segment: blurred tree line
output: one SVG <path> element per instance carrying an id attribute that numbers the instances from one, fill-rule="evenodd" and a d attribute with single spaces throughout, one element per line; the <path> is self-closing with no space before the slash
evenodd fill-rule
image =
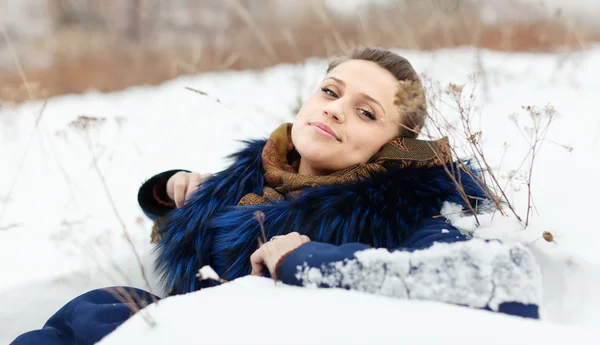
<path id="1" fill-rule="evenodd" d="M 38 98 L 67 93 L 80 93 L 88 90 L 111 91 L 141 84 L 156 84 L 180 75 L 209 71 L 259 69 L 282 63 L 296 63 L 311 57 L 324 57 L 339 53 L 352 46 L 362 45 L 423 50 L 460 46 L 472 46 L 505 51 L 547 51 L 557 49 L 580 49 L 586 41 L 600 39 L 599 31 L 583 31 L 558 15 L 546 15 L 526 1 L 511 0 L 511 10 L 527 20 L 515 20 L 498 15 L 498 9 L 509 5 L 500 1 L 480 0 L 171 0 L 0 0 L 0 26 L 5 37 L 0 37 L 0 101 L 24 101 L 33 95 Z M 17 65 L 21 65 L 28 80 L 24 79 Z"/>

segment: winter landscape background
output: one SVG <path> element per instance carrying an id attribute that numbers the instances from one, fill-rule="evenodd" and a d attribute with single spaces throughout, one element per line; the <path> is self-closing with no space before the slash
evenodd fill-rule
<path id="1" fill-rule="evenodd" d="M 279 344 L 286 343 L 439 343 L 490 343 L 597 344 L 600 339 L 600 252 L 600 230 L 594 221 L 600 193 L 600 120 L 597 105 L 600 47 L 594 38 L 600 31 L 593 20 L 600 11 L 600 6 L 587 1 L 511 1 L 459 1 L 456 9 L 450 1 L 315 1 L 318 11 L 298 9 L 293 1 L 229 1 L 229 8 L 210 1 L 172 1 L 170 6 L 179 10 L 157 12 L 164 21 L 178 22 L 177 31 L 136 12 L 154 1 L 74 1 L 76 11 L 70 22 L 56 12 L 59 1 L 0 1 L 0 161 L 4 163 L 0 175 L 0 343 L 9 343 L 17 334 L 42 326 L 44 321 L 68 300 L 91 289 L 113 285 L 129 285 L 161 293 L 154 275 L 147 286 L 133 252 L 140 254 L 147 273 L 152 271 L 150 224 L 138 207 L 135 193 L 143 181 L 159 171 L 176 168 L 213 173 L 227 166 L 226 155 L 241 147 L 239 140 L 267 136 L 280 122 L 291 121 L 299 104 L 315 88 L 327 65 L 323 57 L 358 42 L 387 46 L 408 58 L 419 72 L 443 88 L 448 82 L 475 88 L 476 103 L 475 125 L 482 130 L 481 144 L 515 207 L 523 213 L 527 206 L 526 167 L 520 164 L 528 158 L 527 130 L 530 119 L 523 106 L 555 107 L 557 114 L 535 159 L 532 182 L 535 210 L 526 230 L 513 217 L 486 216 L 478 229 L 470 218 L 453 217 L 454 224 L 478 237 L 525 242 L 533 251 L 544 275 L 544 300 L 541 323 L 432 302 L 403 301 L 338 290 L 320 291 L 279 286 L 266 279 L 250 277 L 190 295 L 169 298 L 147 311 L 158 325 L 152 330 L 139 314 L 101 342 L 107 344 L 186 342 Z M 360 21 L 380 14 L 381 6 L 400 8 L 397 13 L 425 15 L 398 28 L 400 20 Z M 291 25 L 286 40 L 265 29 L 274 24 L 270 12 Z M 307 34 L 301 28 L 318 21 L 325 35 Z M 458 115 L 451 107 L 443 107 L 443 115 L 452 121 Z M 212 28 L 197 27 L 211 24 L 194 13 L 216 20 Z M 249 33 L 245 38 L 228 36 L 242 29 Z M 472 23 L 480 23 L 478 35 L 473 36 Z M 541 235 L 551 232 L 554 242 L 547 242 Z M 307 13 L 293 22 L 290 13 Z"/>

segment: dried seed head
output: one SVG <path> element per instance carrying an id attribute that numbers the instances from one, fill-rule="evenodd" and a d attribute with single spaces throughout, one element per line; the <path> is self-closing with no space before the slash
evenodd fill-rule
<path id="1" fill-rule="evenodd" d="M 265 215 L 263 211 L 258 210 L 253 213 L 255 219 L 256 219 L 260 226 L 262 239 L 260 237 L 258 240 L 259 247 L 263 244 L 267 242 L 265 229 L 264 224 Z"/>
<path id="2" fill-rule="evenodd" d="M 467 139 L 470 143 L 475 144 L 479 143 L 479 140 L 481 136 L 482 132 L 483 131 L 479 130 L 468 137 Z"/>
<path id="3" fill-rule="evenodd" d="M 405 129 L 404 136 L 415 137 L 417 136 L 423 126 L 427 113 L 425 91 L 420 81 L 404 80 L 398 81 L 398 85 L 394 99 L 394 103 L 397 107 L 398 112 L 401 116 L 400 124 L 403 129 Z"/>
<path id="4" fill-rule="evenodd" d="M 87 130 L 101 125 L 105 122 L 105 118 L 103 117 L 96 117 L 83 115 L 79 115 L 77 119 L 70 122 L 69 125 L 70 126 L 76 129 L 81 130 Z"/>
<path id="5" fill-rule="evenodd" d="M 464 85 L 458 85 L 451 83 L 450 83 L 447 88 L 445 92 L 446 94 L 454 96 L 459 96 L 463 93 Z"/>
<path id="6" fill-rule="evenodd" d="M 413 111 L 424 104 L 424 91 L 422 86 L 420 82 L 413 81 L 409 80 L 402 80 L 398 82 L 398 86 L 395 94 L 394 105 L 404 107 L 404 110 L 409 111 Z"/>
<path id="7" fill-rule="evenodd" d="M 258 210 L 259 211 L 255 211 L 253 214 L 255 218 L 259 223 L 264 224 L 265 215 L 262 211 Z"/>

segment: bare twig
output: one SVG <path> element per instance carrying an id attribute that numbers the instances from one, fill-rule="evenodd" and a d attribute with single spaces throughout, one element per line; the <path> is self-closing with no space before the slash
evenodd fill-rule
<path id="1" fill-rule="evenodd" d="M 38 125 L 42 117 L 47 104 L 47 100 L 45 100 L 40 110 L 36 119 L 35 125 L 29 136 L 26 146 L 25 151 L 22 156 L 17 166 L 16 172 L 9 186 L 9 188 L 5 197 L 7 199 L 4 201 L 5 205 L 0 214 L 0 224 L 2 224 L 7 209 L 6 205 L 10 199 L 19 177 L 24 166 L 24 163 L 27 157 L 37 131 Z"/>
<path id="2" fill-rule="evenodd" d="M 0 20 L 0 30 L 5 40 L 21 79 L 23 82 L 28 94 L 29 99 L 31 100 L 35 99 L 34 93 L 29 82 L 15 50 L 13 47 L 7 31 L 5 27 Z"/>
<path id="3" fill-rule="evenodd" d="M 258 246 L 260 249 L 263 245 L 263 244 L 267 243 L 267 239 L 265 229 L 264 223 L 265 215 L 262 211 L 259 210 L 254 212 L 254 218 L 256 219 L 260 226 L 262 239 L 260 238 L 256 241 L 258 241 Z M 265 250 L 268 252 L 270 252 L 269 248 L 270 247 L 266 246 L 261 250 Z M 275 282 L 277 281 L 276 277 L 274 275 L 270 278 Z"/>
<path id="4" fill-rule="evenodd" d="M 235 10 L 238 15 L 252 31 L 269 56 L 272 63 L 280 60 L 276 52 L 271 43 L 265 34 L 260 27 L 255 21 L 252 16 L 245 7 L 240 4 L 239 0 L 230 0 L 231 7 Z"/>
<path id="5" fill-rule="evenodd" d="M 0 227 L 0 231 L 6 231 L 23 226 L 23 224 L 21 223 L 13 223 L 2 227 Z"/>
<path id="6" fill-rule="evenodd" d="M 156 322 L 149 313 L 142 309 L 148 305 L 147 300 L 141 297 L 136 293 L 131 293 L 121 286 L 118 286 L 118 280 L 114 278 L 110 272 L 104 268 L 103 263 L 92 249 L 91 247 L 83 243 L 78 243 L 75 241 L 77 246 L 87 252 L 89 257 L 93 259 L 96 262 L 97 266 L 112 283 L 113 287 L 103 289 L 110 293 L 120 302 L 126 305 L 132 313 L 139 313 L 146 323 L 152 328 L 156 327 Z M 112 262 L 112 268 L 131 285 L 128 275 L 124 272 L 120 266 L 114 262 Z M 156 300 L 153 294 L 150 295 L 154 304 Z M 70 223 L 68 226 L 71 227 Z"/>
<path id="7" fill-rule="evenodd" d="M 159 302 L 154 296 L 151 285 L 148 279 L 145 268 L 132 240 L 130 235 L 118 209 L 117 208 L 106 180 L 98 165 L 92 145 L 92 141 L 89 134 L 89 131 L 85 130 L 84 132 L 87 140 L 88 148 L 93 159 L 93 166 L 98 178 L 100 181 L 104 190 L 106 197 L 113 211 L 113 212 L 123 231 L 124 237 L 135 257 L 143 279 L 152 297 L 154 303 Z"/>
<path id="8" fill-rule="evenodd" d="M 462 148 L 472 160 L 481 170 L 481 175 L 475 174 L 460 156 L 457 144 L 450 145 L 449 149 L 456 161 L 452 164 L 445 164 L 444 168 L 446 172 L 457 186 L 457 190 L 471 213 L 477 214 L 470 204 L 471 197 L 467 196 L 462 185 L 461 174 L 451 169 L 455 166 L 460 172 L 464 172 L 496 207 L 495 209 L 504 214 L 502 207 L 506 206 L 519 222 L 525 227 L 529 225 L 532 208 L 539 214 L 534 202 L 531 184 L 534 168 L 535 157 L 546 140 L 571 151 L 571 147 L 558 144 L 545 138 L 555 112 L 553 107 L 548 106 L 542 111 L 534 107 L 523 107 L 528 112 L 533 124 L 531 128 L 520 126 L 515 115 L 511 117 L 517 126 L 519 131 L 530 147 L 518 170 L 527 162 L 529 163 L 526 181 L 528 192 L 526 217 L 522 218 L 509 199 L 505 191 L 508 185 L 501 186 L 496 174 L 490 165 L 481 145 L 481 138 L 484 133 L 480 130 L 474 130 L 472 120 L 477 111 L 474 106 L 475 96 L 474 97 L 475 87 L 466 95 L 463 86 L 451 84 L 443 91 L 444 95 L 451 97 L 451 103 L 446 102 L 438 96 L 443 93 L 436 90 L 430 81 L 430 94 L 428 101 L 432 112 L 428 113 L 428 135 L 432 134 L 432 128 L 437 136 L 454 138 L 456 142 L 460 142 L 452 135 L 458 132 L 462 141 L 466 141 L 467 145 Z M 437 103 L 443 104 L 451 108 L 458 114 L 459 126 L 452 125 L 448 119 L 441 116 Z M 507 148 L 505 143 L 505 149 L 501 161 L 502 162 L 506 154 Z M 475 200 L 476 208 L 479 208 L 479 200 Z M 480 222 L 475 218 L 478 226 Z"/>
<path id="9" fill-rule="evenodd" d="M 212 100 L 218 102 L 216 103 L 221 103 L 221 100 L 215 97 L 214 97 L 207 93 L 207 92 L 196 89 L 189 87 L 186 86 L 185 89 L 198 93 L 211 99 Z"/>
<path id="10" fill-rule="evenodd" d="M 327 9 L 323 2 L 311 2 L 313 11 L 316 15 L 328 29 L 332 35 L 335 42 L 338 48 L 343 51 L 348 49 L 350 46 L 342 36 L 339 31 L 334 24 L 330 15 L 329 14 Z"/>
<path id="11" fill-rule="evenodd" d="M 197 93 L 210 99 L 218 103 L 235 114 L 240 114 L 240 112 L 233 109 L 225 102 L 218 98 L 211 95 L 207 92 L 190 87 L 185 86 L 185 89 Z M 242 119 L 253 126 L 258 129 L 263 130 L 257 123 L 254 119 L 254 121 L 249 120 L 246 116 L 238 115 Z M 264 113 L 269 113 L 263 108 L 261 108 L 250 105 L 250 107 L 254 107 L 257 111 L 260 111 Z M 278 116 L 275 114 L 269 114 L 273 116 Z"/>
<path id="12" fill-rule="evenodd" d="M 5 206 L 0 214 L 0 223 L 1 225 L 8 208 L 7 205 L 14 190 L 14 188 L 19 178 L 32 143 L 45 111 L 48 101 L 49 100 L 45 99 L 35 121 L 34 127 L 27 142 L 25 151 L 21 157 L 21 159 L 17 166 L 17 169 L 15 175 L 12 180 L 4 202 Z M 4 26 L 0 21 L 0 29 L 12 55 L 14 61 L 13 61 L 19 73 L 21 80 L 27 89 L 29 100 L 34 100 L 35 96 L 31 88 L 31 87 L 21 63 L 13 47 L 9 36 Z M 71 187 L 64 168 L 58 158 L 56 161 L 69 187 Z"/>
<path id="13" fill-rule="evenodd" d="M 151 328 L 157 327 L 157 324 L 153 317 L 148 312 L 144 312 L 141 310 L 148 305 L 147 301 L 139 296 L 136 290 L 129 291 L 121 286 L 116 286 L 103 289 L 108 292 L 116 298 L 120 302 L 124 304 L 134 313 L 138 313 Z M 151 298 L 154 301 L 151 303 L 156 303 L 156 299 L 153 294 L 150 294 Z"/>
<path id="14" fill-rule="evenodd" d="M 255 211 L 254 213 L 254 217 L 260 225 L 261 231 L 262 241 L 260 237 L 258 240 L 259 242 L 259 246 L 267 242 L 267 241 L 264 224 L 265 214 L 261 211 Z"/>
<path id="15" fill-rule="evenodd" d="M 527 205 L 527 214 L 525 224 L 525 226 L 528 226 L 532 207 L 532 198 L 531 184 L 533 173 L 533 169 L 536 156 L 546 136 L 555 114 L 554 108 L 548 106 L 542 111 L 532 106 L 528 106 L 523 108 L 528 112 L 533 124 L 533 129 L 532 127 L 530 145 L 531 147 L 530 162 L 528 170 L 527 183 L 528 192 Z M 545 123 L 541 122 L 546 119 Z"/>

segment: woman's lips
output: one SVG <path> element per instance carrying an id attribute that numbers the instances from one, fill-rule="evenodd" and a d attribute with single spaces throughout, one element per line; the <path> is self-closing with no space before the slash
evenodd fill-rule
<path id="1" fill-rule="evenodd" d="M 325 136 L 336 140 L 341 141 L 340 140 L 333 130 L 328 126 L 322 123 L 316 122 L 312 122 L 314 123 L 309 123 L 316 131 Z"/>

